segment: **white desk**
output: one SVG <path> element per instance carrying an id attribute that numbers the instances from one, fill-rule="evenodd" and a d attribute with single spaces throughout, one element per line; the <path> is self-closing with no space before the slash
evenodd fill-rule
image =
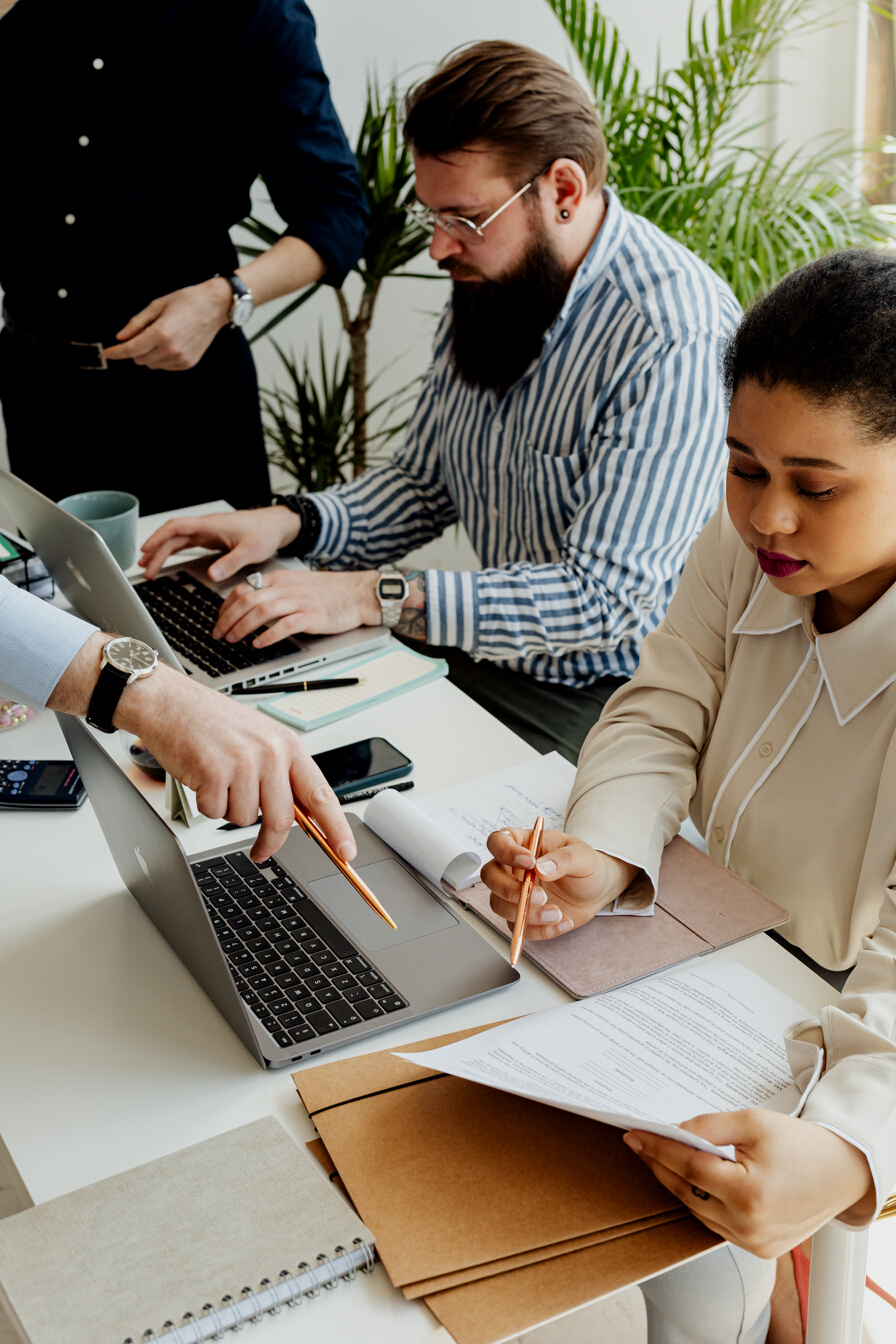
<path id="1" fill-rule="evenodd" d="M 313 1137 L 313 1129 L 296 1095 L 288 1070 L 262 1072 L 124 888 L 88 802 L 74 815 L 0 814 L 0 1133 L 33 1200 L 45 1200 L 272 1112 L 299 1142 Z M 421 795 L 534 757 L 532 749 L 444 680 L 305 736 L 312 752 L 375 734 L 386 736 L 415 760 L 414 780 Z M 425 1306 L 403 1300 L 379 1265 L 372 1276 L 266 1323 L 257 1338 L 274 1344 L 399 1344 L 425 1336 L 436 1324 Z M 401 1043 L 555 1005 L 567 996 L 524 958 L 520 983 L 488 997 L 345 1048 L 345 1053 L 397 1047 Z M 813 1010 L 836 997 L 827 985 L 763 935 L 720 954 L 746 964 Z M 47 712 L 0 740 L 1 754 L 29 758 L 68 756 L 55 716 Z M 174 827 L 189 854 L 217 842 L 216 822 L 205 822 L 194 828 Z M 133 767 L 125 766 L 161 810 L 163 791 Z M 482 935 L 507 952 L 507 945 L 477 920 Z M 126 762 L 118 738 L 108 740 Z"/>

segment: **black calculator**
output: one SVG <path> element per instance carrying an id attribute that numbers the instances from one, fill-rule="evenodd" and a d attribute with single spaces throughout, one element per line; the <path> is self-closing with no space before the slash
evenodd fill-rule
<path id="1" fill-rule="evenodd" d="M 80 776 L 72 761 L 41 760 L 0 760 L 0 808 L 40 808 L 71 809 L 79 807 L 86 796 L 86 791 Z"/>

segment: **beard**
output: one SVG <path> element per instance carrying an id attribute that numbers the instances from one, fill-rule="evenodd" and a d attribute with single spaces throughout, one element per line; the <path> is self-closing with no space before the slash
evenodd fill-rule
<path id="1" fill-rule="evenodd" d="M 520 262 L 499 279 L 455 282 L 452 295 L 452 327 L 454 360 L 461 378 L 469 385 L 503 394 L 518 380 L 541 351 L 543 336 L 556 319 L 568 292 L 570 279 L 541 229 L 530 243 Z M 439 266 L 454 275 L 472 274 L 474 270 L 447 258 Z"/>

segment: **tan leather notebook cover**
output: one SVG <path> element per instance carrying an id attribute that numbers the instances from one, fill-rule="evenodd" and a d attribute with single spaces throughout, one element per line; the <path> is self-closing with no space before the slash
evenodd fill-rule
<path id="1" fill-rule="evenodd" d="M 524 954 L 572 995 L 582 999 L 787 922 L 790 913 L 678 835 L 666 846 L 661 865 L 656 906 L 653 916 L 624 915 L 600 916 L 581 928 L 547 943 L 524 943 Z M 509 940 L 508 924 L 490 910 L 488 889 L 480 884 L 456 895 L 459 900 Z M 639 886 L 650 889 L 643 874 L 630 887 L 626 894 L 636 894 Z"/>

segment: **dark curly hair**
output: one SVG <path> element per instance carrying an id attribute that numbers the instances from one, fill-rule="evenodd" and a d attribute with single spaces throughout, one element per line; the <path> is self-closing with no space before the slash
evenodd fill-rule
<path id="1" fill-rule="evenodd" d="M 896 253 L 858 250 L 839 251 L 810 263 L 792 273 L 751 307 L 726 345 L 722 357 L 722 376 L 730 398 L 746 379 L 768 389 L 784 383 L 794 387 L 818 405 L 846 403 L 864 437 L 870 440 L 896 439 Z"/>

